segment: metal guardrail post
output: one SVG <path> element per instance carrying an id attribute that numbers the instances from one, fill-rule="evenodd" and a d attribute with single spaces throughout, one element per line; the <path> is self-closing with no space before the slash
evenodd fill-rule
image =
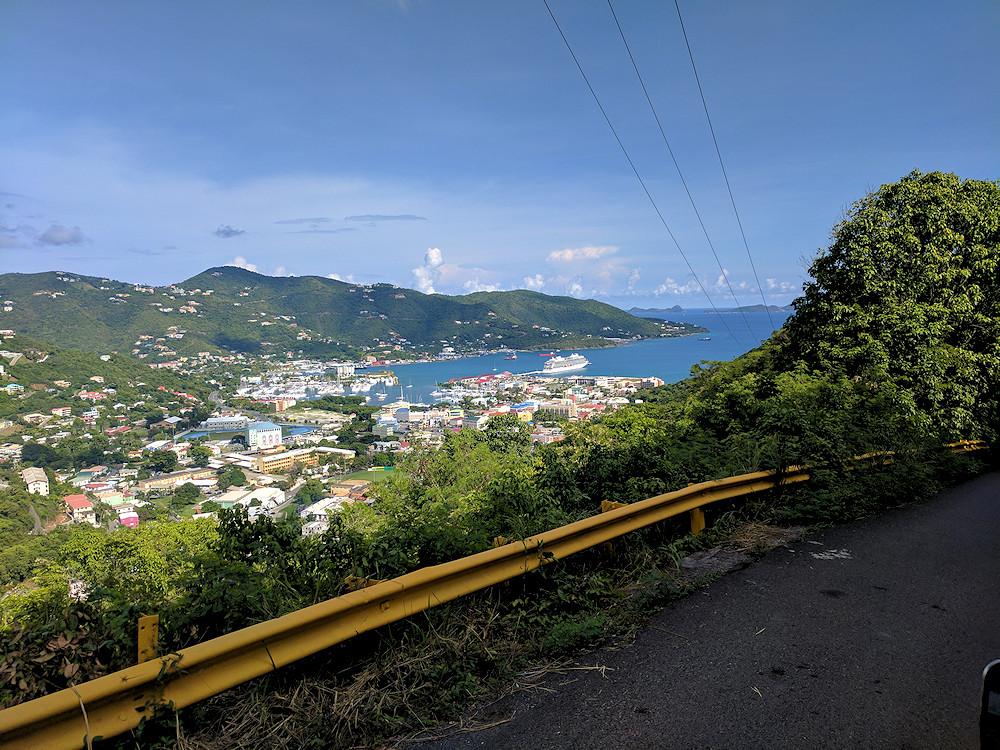
<path id="1" fill-rule="evenodd" d="M 706 528 L 706 521 L 703 509 L 699 507 L 691 510 L 689 512 L 691 528 L 692 533 L 696 535 L 700 534 Z"/>
<path id="2" fill-rule="evenodd" d="M 138 659 L 137 663 L 141 664 L 157 657 L 159 644 L 158 637 L 158 631 L 159 619 L 158 615 L 140 616 L 138 623 L 138 635 L 137 633 L 138 646 L 137 651 L 138 655 Z"/>

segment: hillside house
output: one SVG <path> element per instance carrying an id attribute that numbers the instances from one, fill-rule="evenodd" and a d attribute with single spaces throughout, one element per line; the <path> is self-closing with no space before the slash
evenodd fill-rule
<path id="1" fill-rule="evenodd" d="M 76 524 L 85 522 L 97 526 L 96 517 L 92 501 L 82 494 L 76 495 L 68 495 L 64 499 L 68 514 Z"/>
<path id="2" fill-rule="evenodd" d="M 49 495 L 49 485 L 47 476 L 42 468 L 25 468 L 21 473 L 22 479 L 27 486 L 28 492 L 34 494 Z"/>

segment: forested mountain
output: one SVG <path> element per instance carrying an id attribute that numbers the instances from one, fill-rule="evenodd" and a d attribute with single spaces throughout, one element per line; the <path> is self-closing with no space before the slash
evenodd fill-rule
<path id="1" fill-rule="evenodd" d="M 315 276 L 270 277 L 236 267 L 213 268 L 169 287 L 154 287 L 63 272 L 0 275 L 0 326 L 56 344 L 89 350 L 146 353 L 159 337 L 168 356 L 220 350 L 259 353 L 293 350 L 309 355 L 334 356 L 381 348 L 437 353 L 446 345 L 456 348 L 539 348 L 612 345 L 613 340 L 679 335 L 700 330 L 694 327 L 640 319 L 604 303 L 521 291 L 478 293 L 462 296 L 429 295 L 388 284 L 358 285 Z"/>

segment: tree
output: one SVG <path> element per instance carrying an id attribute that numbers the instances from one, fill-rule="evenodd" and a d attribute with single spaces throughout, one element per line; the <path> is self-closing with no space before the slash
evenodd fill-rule
<path id="1" fill-rule="evenodd" d="M 833 243 L 815 259 L 809 271 L 816 280 L 807 284 L 784 331 L 783 368 L 789 371 L 798 360 L 811 369 L 840 371 L 873 387 L 892 386 L 899 388 L 904 408 L 943 437 L 993 437 L 998 427 L 997 380 L 1000 362 L 1000 183 L 962 179 L 939 172 L 925 174 L 915 171 L 896 184 L 885 185 L 853 205 L 833 233 Z"/>
<path id="2" fill-rule="evenodd" d="M 153 470 L 161 472 L 170 472 L 177 468 L 178 464 L 177 454 L 169 450 L 159 450 L 154 452 L 149 456 L 148 463 Z"/>
<path id="3" fill-rule="evenodd" d="M 175 504 L 181 504 L 188 505 L 194 503 L 200 497 L 201 493 L 198 487 L 192 483 L 188 482 L 181 485 L 174 490 L 173 496 Z"/>
<path id="4" fill-rule="evenodd" d="M 485 426 L 484 437 L 491 451 L 504 453 L 529 451 L 531 447 L 531 428 L 515 414 L 508 413 L 495 415 L 489 418 Z"/>
<path id="5" fill-rule="evenodd" d="M 324 489 L 323 483 L 319 479 L 311 478 L 296 492 L 296 499 L 308 503 L 313 503 L 323 497 Z"/>
<path id="6" fill-rule="evenodd" d="M 217 485 L 220 490 L 224 490 L 231 486 L 244 486 L 247 482 L 246 476 L 242 469 L 236 466 L 229 466 L 218 475 Z"/>
<path id="7" fill-rule="evenodd" d="M 211 450 L 201 445 L 194 445 L 189 449 L 188 454 L 192 461 L 192 464 L 197 467 L 203 467 L 207 466 L 209 461 L 213 454 Z"/>
<path id="8" fill-rule="evenodd" d="M 32 442 L 24 445 L 21 451 L 21 459 L 26 465 L 40 467 L 46 467 L 57 462 L 59 458 L 59 454 L 51 447 L 45 444 Z"/>

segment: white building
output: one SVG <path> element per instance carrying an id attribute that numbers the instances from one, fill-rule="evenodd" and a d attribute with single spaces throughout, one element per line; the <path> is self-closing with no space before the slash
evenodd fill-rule
<path id="1" fill-rule="evenodd" d="M 245 431 L 251 423 L 248 418 L 241 416 L 230 416 L 228 417 L 216 417 L 210 418 L 201 423 L 200 427 L 204 430 L 209 432 L 238 431 Z"/>
<path id="2" fill-rule="evenodd" d="M 247 447 L 251 450 L 261 450 L 276 447 L 282 445 L 282 431 L 280 426 L 270 422 L 254 422 L 246 428 Z"/>
<path id="3" fill-rule="evenodd" d="M 49 495 L 49 485 L 47 476 L 42 468 L 28 468 L 21 471 L 21 476 L 27 487 L 29 493 L 45 495 Z"/>

